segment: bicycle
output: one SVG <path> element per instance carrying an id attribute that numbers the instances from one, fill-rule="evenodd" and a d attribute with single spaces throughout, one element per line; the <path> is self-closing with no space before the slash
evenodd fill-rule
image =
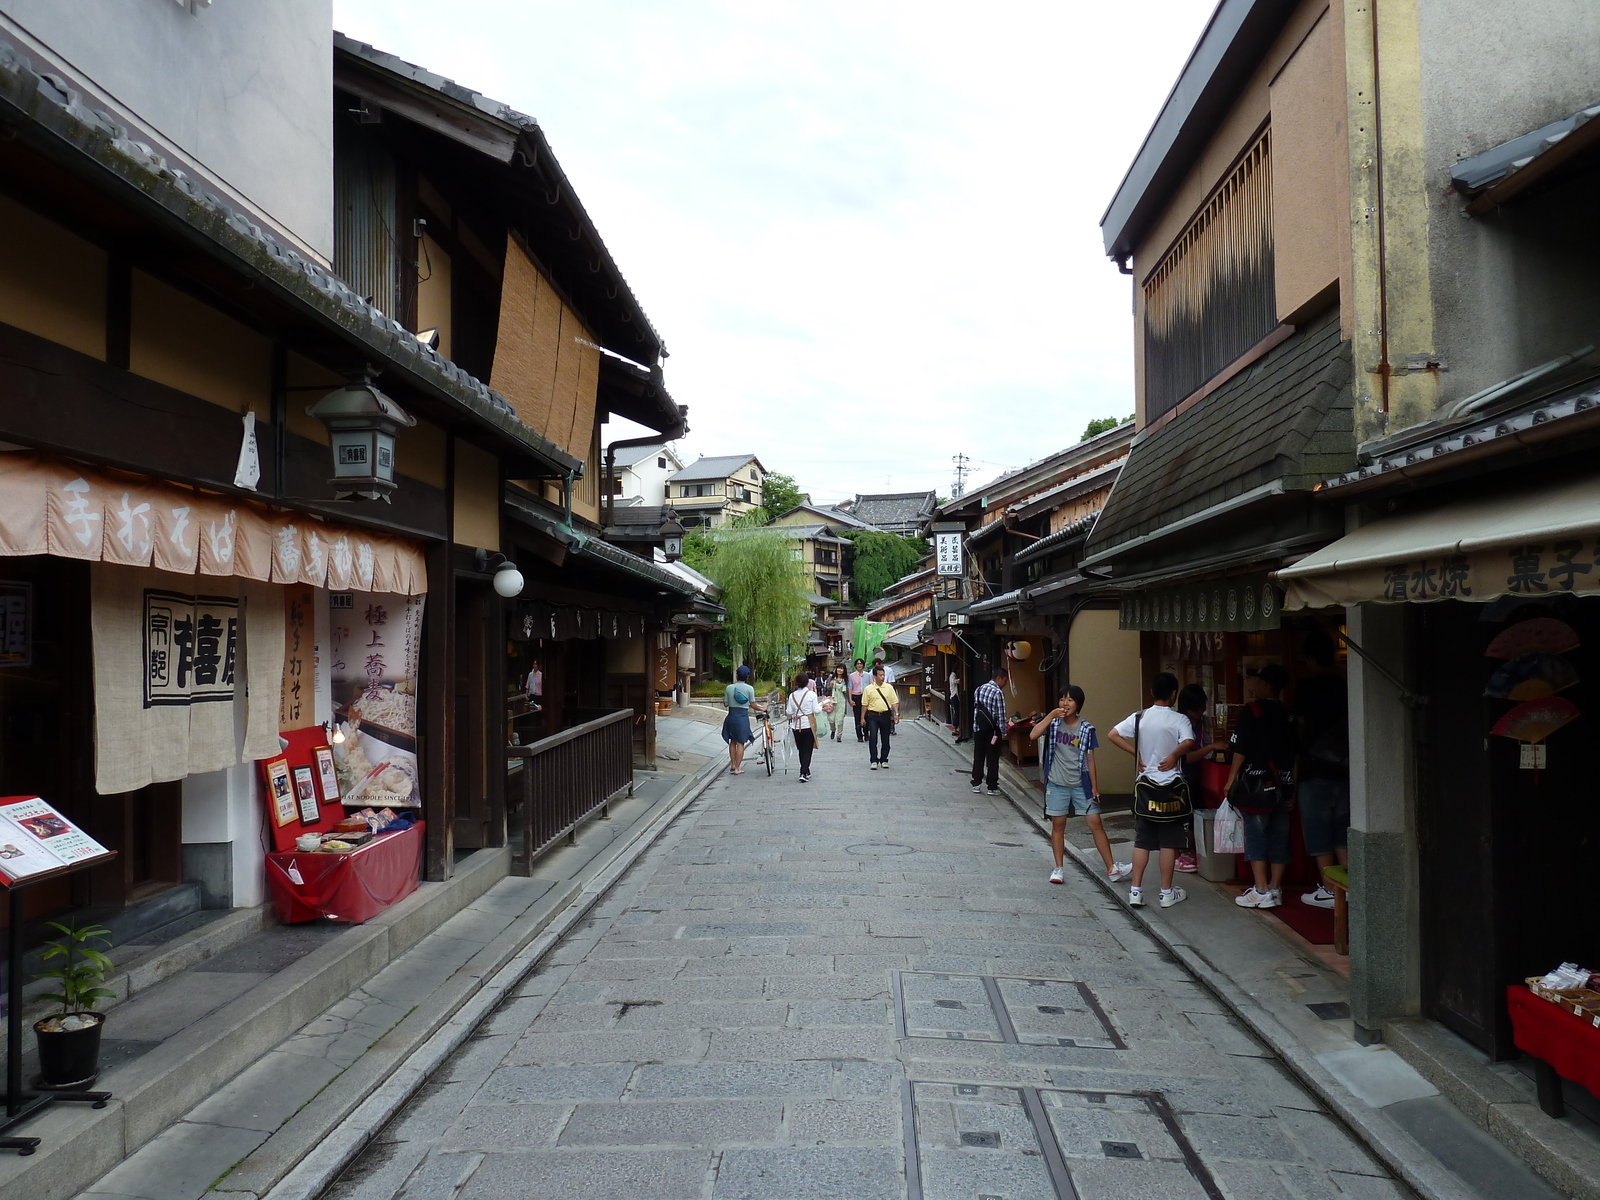
<path id="1" fill-rule="evenodd" d="M 774 738 L 768 711 L 764 708 L 756 710 L 760 717 L 760 723 L 755 740 L 758 756 L 764 765 L 769 778 L 774 773 L 775 757 L 773 748 Z"/>

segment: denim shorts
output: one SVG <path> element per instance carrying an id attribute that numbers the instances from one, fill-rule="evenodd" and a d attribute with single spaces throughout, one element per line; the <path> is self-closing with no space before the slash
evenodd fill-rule
<path id="1" fill-rule="evenodd" d="M 1291 861 L 1290 846 L 1291 817 L 1287 808 L 1280 805 L 1268 813 L 1240 813 L 1243 826 L 1245 846 L 1245 858 L 1247 862 L 1267 862 L 1273 864 L 1287 864 Z"/>
<path id="2" fill-rule="evenodd" d="M 1347 780 L 1304 778 L 1300 782 L 1298 792 L 1305 849 L 1309 856 L 1332 855 L 1337 849 L 1346 849 L 1350 812 L 1349 785 Z"/>
<path id="3" fill-rule="evenodd" d="M 1087 815 L 1098 815 L 1101 810 L 1098 800 L 1089 798 L 1083 785 L 1071 786 L 1046 783 L 1046 815 L 1052 817 L 1070 816 L 1080 813 Z"/>

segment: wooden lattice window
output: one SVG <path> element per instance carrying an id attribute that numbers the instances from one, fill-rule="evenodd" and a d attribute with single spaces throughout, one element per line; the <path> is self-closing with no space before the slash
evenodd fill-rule
<path id="1" fill-rule="evenodd" d="M 1272 215 L 1270 133 L 1268 129 L 1253 143 L 1143 282 L 1145 422 L 1149 423 L 1169 411 L 1257 343 L 1277 326 Z"/>

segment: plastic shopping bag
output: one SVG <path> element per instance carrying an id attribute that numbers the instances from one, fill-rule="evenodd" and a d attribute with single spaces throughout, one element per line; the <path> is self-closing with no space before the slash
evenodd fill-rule
<path id="1" fill-rule="evenodd" d="M 1245 853 L 1245 845 L 1243 825 L 1241 816 L 1231 804 L 1225 800 L 1216 812 L 1213 824 L 1213 851 L 1220 855 Z"/>

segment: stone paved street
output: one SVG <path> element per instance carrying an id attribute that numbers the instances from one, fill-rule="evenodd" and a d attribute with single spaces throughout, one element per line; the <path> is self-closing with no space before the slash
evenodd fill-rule
<path id="1" fill-rule="evenodd" d="M 872 773 L 854 740 L 819 749 L 814 783 L 756 773 L 719 779 L 332 1187 L 336 1200 L 542 1198 L 948 1200 L 1386 1198 L 1409 1195 L 1202 989 L 1114 903 L 1070 866 L 1066 887 L 1048 885 L 1048 848 L 1002 800 L 973 795 L 949 756 L 919 736 L 899 736 L 890 772 Z"/>

